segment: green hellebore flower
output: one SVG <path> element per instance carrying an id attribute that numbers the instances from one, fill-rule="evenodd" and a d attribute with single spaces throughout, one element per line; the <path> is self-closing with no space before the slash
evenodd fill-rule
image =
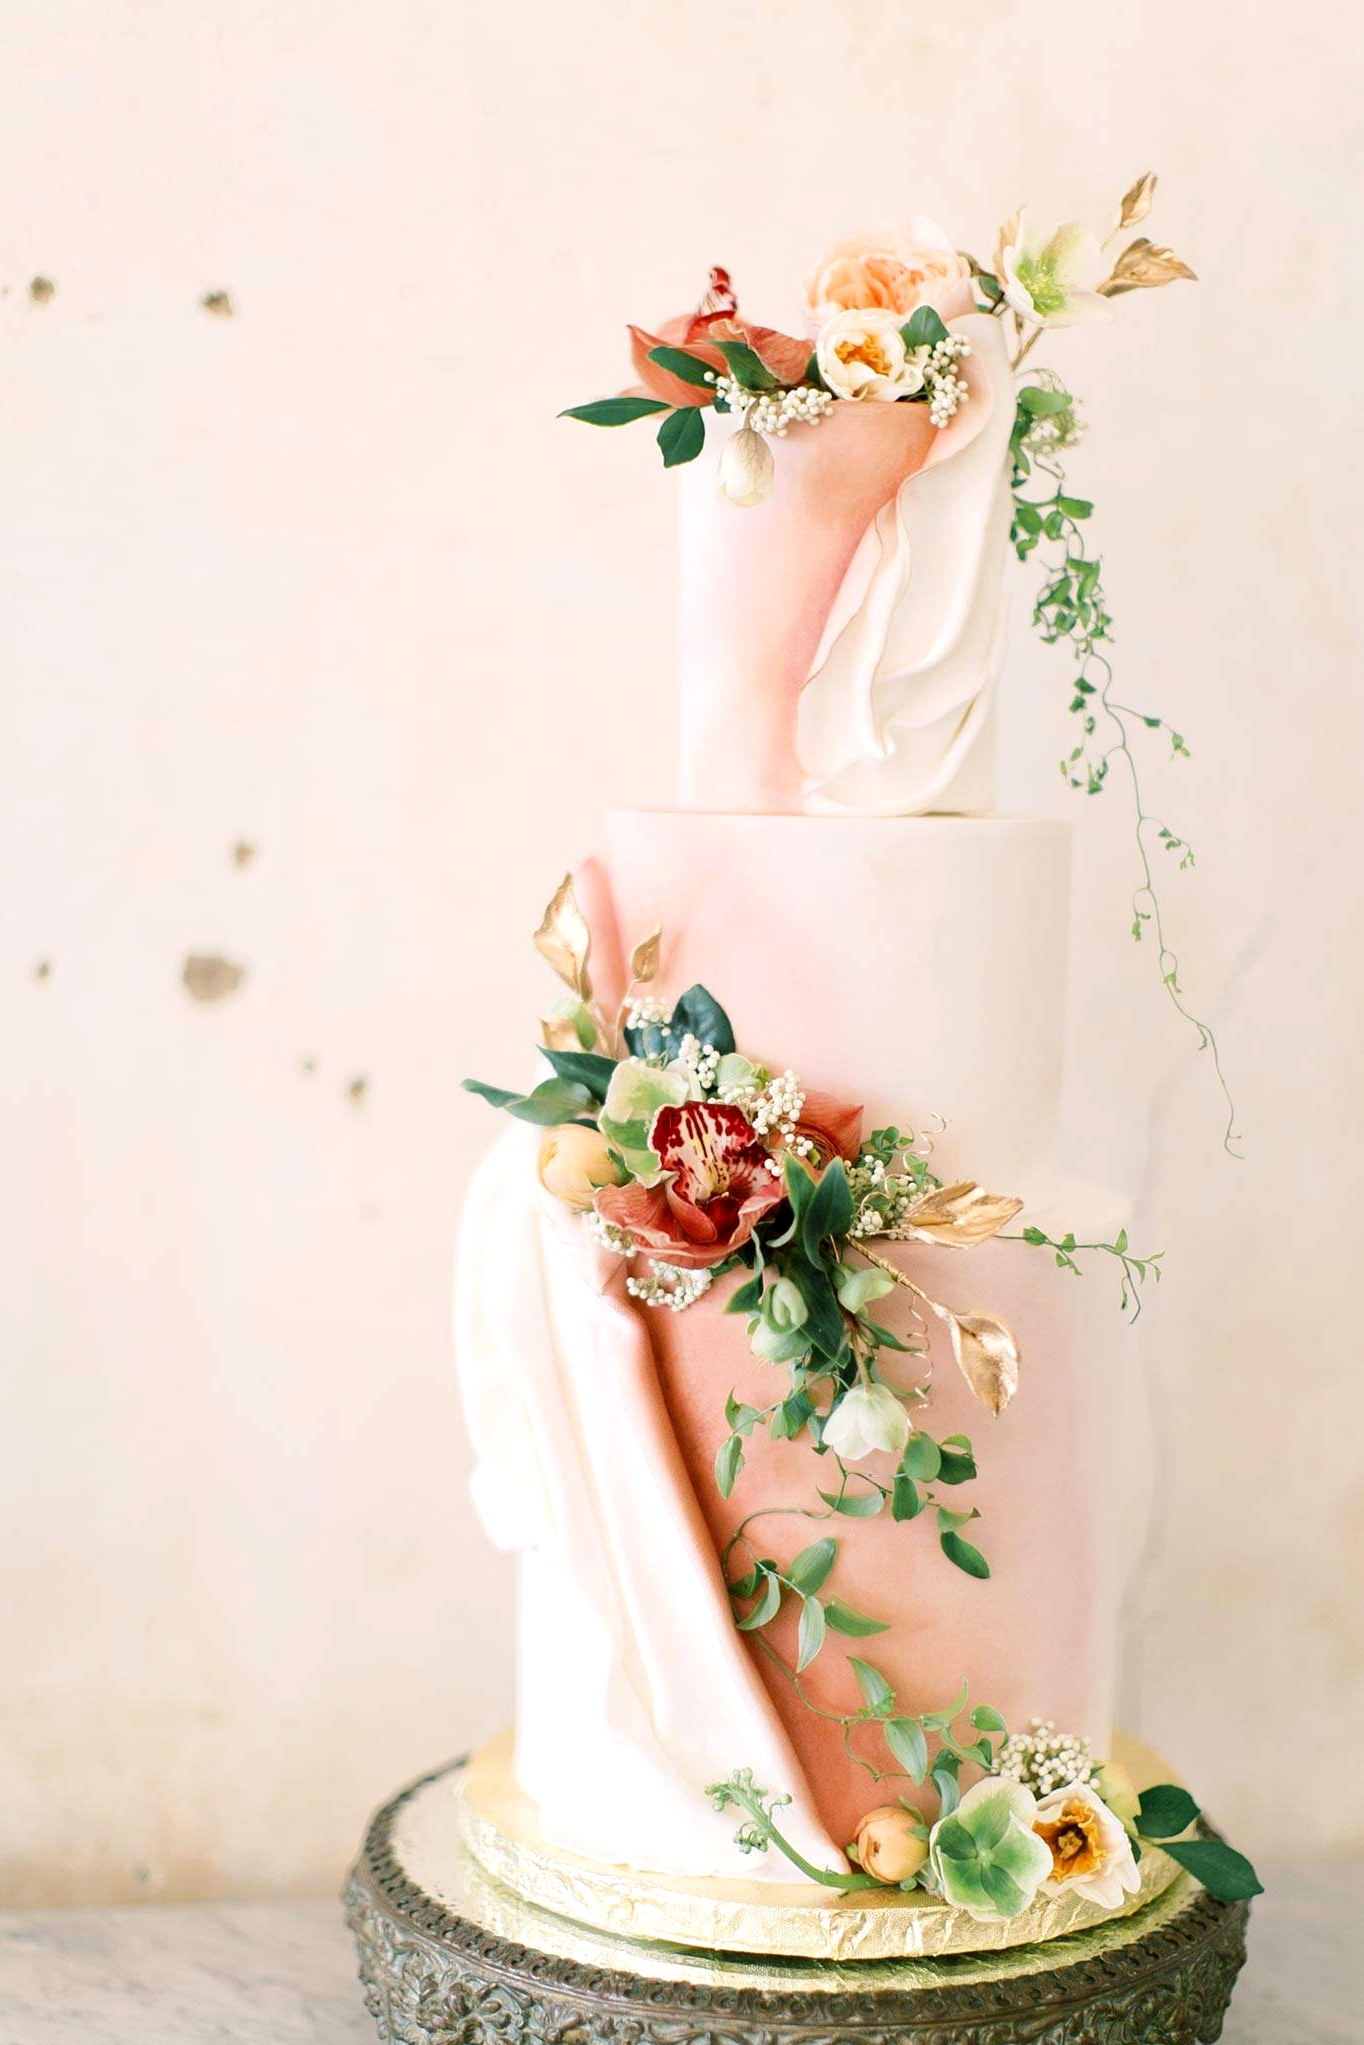
<path id="1" fill-rule="evenodd" d="M 895 1291 L 895 1283 L 890 1277 L 870 1266 L 852 1270 L 842 1267 L 837 1286 L 837 1295 L 841 1305 L 852 1314 L 861 1315 L 867 1306 Z"/>
<path id="2" fill-rule="evenodd" d="M 1026 1909 L 1053 1868 L 1051 1850 L 1033 1830 L 1037 1801 L 1025 1786 L 1005 1778 L 988 1777 L 969 1790 L 953 1813 L 940 1819 L 930 1833 L 929 1868 L 944 1899 L 980 1921 L 1014 1918 Z"/>
<path id="3" fill-rule="evenodd" d="M 808 1306 L 799 1288 L 790 1278 L 780 1277 L 765 1291 L 760 1310 L 749 1323 L 750 1341 L 755 1352 L 770 1362 L 787 1362 L 804 1353 L 810 1345 L 802 1331 L 808 1318 Z"/>
<path id="4" fill-rule="evenodd" d="M 620 1154 L 630 1175 L 647 1187 L 656 1184 L 662 1176 L 661 1161 L 650 1145 L 650 1132 L 660 1108 L 681 1105 L 688 1097 L 689 1086 L 686 1078 L 670 1070 L 665 1071 L 630 1060 L 618 1064 L 611 1078 L 598 1124 L 602 1133 Z"/>

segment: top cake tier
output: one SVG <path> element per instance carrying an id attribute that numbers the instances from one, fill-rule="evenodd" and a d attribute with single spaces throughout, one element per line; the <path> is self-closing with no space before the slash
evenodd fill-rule
<path id="1" fill-rule="evenodd" d="M 971 313 L 953 322 L 969 397 L 946 428 L 936 427 L 924 405 L 836 404 L 815 429 L 796 424 L 782 442 L 767 502 L 741 508 L 720 487 L 736 436 L 748 431 L 733 415 L 710 420 L 703 449 L 681 478 L 680 707 L 681 800 L 689 810 L 882 815 L 987 812 L 992 804 L 992 704 L 1003 648 L 1003 572 L 1009 531 L 1009 441 L 1014 415 L 1007 352 L 999 321 Z"/>

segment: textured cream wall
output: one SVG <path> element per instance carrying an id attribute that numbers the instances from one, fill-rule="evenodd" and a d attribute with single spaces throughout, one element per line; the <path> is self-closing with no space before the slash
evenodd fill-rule
<path id="1" fill-rule="evenodd" d="M 804 263 L 834 231 L 918 205 L 981 246 L 1017 196 L 1099 212 L 1148 163 L 1166 180 L 1156 226 L 1205 274 L 1200 287 L 1125 305 L 1115 330 L 1053 351 L 1089 397 L 1094 434 L 1081 472 L 1099 499 L 1127 686 L 1178 714 L 1196 755 L 1151 788 L 1199 840 L 1198 874 L 1168 883 L 1191 988 L 1215 1013 L 1239 1091 L 1249 1162 L 1220 1156 L 1210 1079 L 1125 935 L 1130 856 L 1121 799 L 1066 799 L 1053 765 L 1067 739 L 1062 670 L 1018 628 L 1009 678 L 1007 800 L 1070 815 L 1079 831 L 1071 1102 L 1079 1163 L 1143 1182 L 1143 1236 L 1167 1245 L 1169 1272 L 1143 1344 L 1164 1456 L 1149 1575 L 1132 1613 L 1127 1717 L 1176 1752 L 1224 1819 L 1262 1851 L 1291 1806 L 1296 1843 L 1364 1837 L 1364 1784 L 1341 1769 L 1341 1734 L 1364 1708 L 1360 1371 L 1352 1308 L 1360 1072 L 1360 748 L 1348 352 L 1358 325 L 1357 41 L 1346 9 L 1303 0 L 1292 27 L 1165 0 L 1137 12 L 991 0 L 482 6 L 343 0 L 16 0 L 0 87 L 0 569 L 4 1118 L 0 1893 L 11 1901 L 331 1888 L 373 1799 L 498 1724 L 508 1706 L 509 1574 L 475 1532 L 447 1348 L 448 1259 L 460 1187 L 490 1121 L 457 1079 L 514 1067 L 513 1034 L 543 986 L 523 934 L 561 868 L 592 841 L 599 804 L 668 795 L 671 491 L 644 436 L 605 442 L 552 416 L 612 384 L 623 318 L 666 314 L 722 258 L 756 310 L 781 318 Z M 235 993 L 197 1002 L 180 982 L 188 954 L 220 955 L 246 969 Z M 211 289 L 231 292 L 234 319 L 199 309 Z"/>

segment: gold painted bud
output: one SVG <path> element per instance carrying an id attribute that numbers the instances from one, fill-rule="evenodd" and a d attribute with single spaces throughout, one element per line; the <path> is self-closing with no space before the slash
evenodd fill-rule
<path id="1" fill-rule="evenodd" d="M 538 1155 L 538 1176 L 545 1189 L 570 1207 L 583 1212 L 592 1207 L 597 1188 L 623 1183 L 622 1171 L 612 1158 L 606 1138 L 597 1129 L 569 1123 L 549 1128 L 545 1133 Z"/>
<path id="2" fill-rule="evenodd" d="M 861 1820 L 854 1842 L 857 1864 L 877 1881 L 890 1885 L 902 1884 L 917 1874 L 928 1856 L 928 1841 L 921 1836 L 911 1813 L 899 1805 L 886 1805 L 872 1810 Z"/>

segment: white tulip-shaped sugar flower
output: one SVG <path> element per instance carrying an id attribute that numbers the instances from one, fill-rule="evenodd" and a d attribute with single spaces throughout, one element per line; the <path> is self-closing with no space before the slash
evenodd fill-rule
<path id="1" fill-rule="evenodd" d="M 845 1392 L 823 1427 L 822 1437 L 824 1444 L 847 1462 L 856 1462 L 878 1451 L 900 1456 L 908 1442 L 912 1425 L 902 1401 L 886 1385 L 862 1383 Z"/>

